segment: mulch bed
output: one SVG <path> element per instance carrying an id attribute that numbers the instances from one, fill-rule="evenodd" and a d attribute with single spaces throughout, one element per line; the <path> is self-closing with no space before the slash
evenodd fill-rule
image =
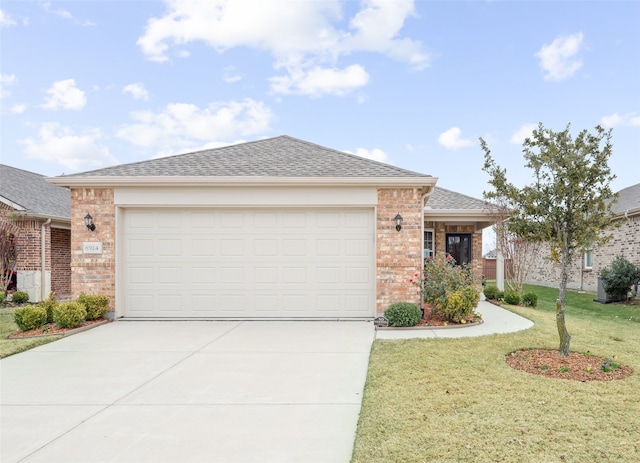
<path id="1" fill-rule="evenodd" d="M 15 339 L 36 337 L 60 335 L 65 336 L 77 332 L 92 328 L 96 325 L 104 324 L 111 321 L 107 319 L 103 318 L 101 319 L 86 321 L 78 327 L 74 328 L 61 328 L 54 323 L 48 323 L 38 328 L 25 331 L 17 331 L 7 336 L 7 339 Z"/>
<path id="2" fill-rule="evenodd" d="M 609 381 L 625 379 L 634 372 L 630 367 L 623 365 L 618 368 L 608 372 L 601 371 L 599 366 L 608 359 L 587 354 L 571 352 L 566 356 L 561 356 L 557 350 L 537 349 L 521 349 L 506 356 L 506 363 L 515 369 L 529 373 L 552 378 L 579 381 L 583 382 L 590 381 Z"/>

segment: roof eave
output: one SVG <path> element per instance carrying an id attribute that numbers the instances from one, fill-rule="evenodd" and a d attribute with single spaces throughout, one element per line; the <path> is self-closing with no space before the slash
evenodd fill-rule
<path id="1" fill-rule="evenodd" d="M 239 186 L 243 187 L 258 186 L 371 186 L 392 188 L 400 186 L 409 187 L 434 187 L 439 178 L 428 176 L 404 177 L 227 177 L 205 176 L 169 176 L 125 177 L 108 176 L 100 177 L 82 177 L 47 177 L 46 181 L 55 185 L 72 188 L 77 187 L 160 186 L 172 186 L 176 187 L 193 186 Z"/>

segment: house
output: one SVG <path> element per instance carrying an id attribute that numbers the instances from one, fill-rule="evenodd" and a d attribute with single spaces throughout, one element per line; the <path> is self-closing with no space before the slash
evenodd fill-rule
<path id="1" fill-rule="evenodd" d="M 414 272 L 422 267 L 424 239 L 430 231 L 432 249 L 461 253 L 466 258 L 478 254 L 482 243 L 476 228 L 487 219 L 474 215 L 466 197 L 435 188 L 437 178 L 377 162 L 286 136 L 51 178 L 50 183 L 71 188 L 72 293 L 99 293 L 109 295 L 114 317 L 144 318 L 297 319 L 332 318 L 373 318 L 394 302 L 416 299 L 415 288 L 408 282 Z M 457 208 L 446 211 L 449 200 Z M 94 227 L 84 224 L 89 215 Z"/>
<path id="2" fill-rule="evenodd" d="M 71 201 L 69 189 L 47 183 L 45 176 L 0 164 L 0 221 L 8 222 L 17 227 L 16 240 L 18 254 L 13 276 L 15 285 L 19 290 L 26 291 L 29 295 L 30 301 L 37 302 L 46 298 L 51 290 L 60 298 L 68 297 L 71 293 L 71 263 L 70 245 L 71 241 L 70 220 Z"/>
<path id="3" fill-rule="evenodd" d="M 640 264 L 640 183 L 618 191 L 618 199 L 611 205 L 615 216 L 612 220 L 613 226 L 606 230 L 607 234 L 612 235 L 612 239 L 603 246 L 589 250 L 582 256 L 574 262 L 570 269 L 567 287 L 573 289 L 591 292 L 598 292 L 598 275 L 603 268 L 610 266 L 616 256 L 623 256 L 633 263 Z M 551 261 L 547 246 L 541 252 L 529 274 L 528 283 L 555 287 L 559 285 L 560 275 L 560 265 Z"/>

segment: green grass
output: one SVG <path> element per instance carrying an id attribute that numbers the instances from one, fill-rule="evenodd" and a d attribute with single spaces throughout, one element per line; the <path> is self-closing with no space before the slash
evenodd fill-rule
<path id="1" fill-rule="evenodd" d="M 523 332 L 472 338 L 447 339 L 377 340 L 373 344 L 352 463 L 399 462 L 584 462 L 588 461 L 615 462 L 640 461 L 640 402 L 638 394 L 640 387 L 640 307 L 593 303 L 594 294 L 569 293 L 567 297 L 567 327 L 572 336 L 571 350 L 606 357 L 617 355 L 620 362 L 633 368 L 635 373 L 625 380 L 606 382 L 577 382 L 532 375 L 512 369 L 504 362 L 504 356 L 515 350 L 528 347 L 557 349 L 559 343 L 555 323 L 555 301 L 557 289 L 528 286 L 525 291 L 534 290 L 539 296 L 539 309 L 514 307 L 510 310 L 534 321 L 536 326 Z"/>
<path id="2" fill-rule="evenodd" d="M 18 339 L 7 339 L 6 336 L 18 330 L 19 329 L 14 322 L 14 308 L 0 308 L 0 358 L 4 358 L 17 353 L 25 351 L 30 349 L 56 340 L 61 338 L 61 336 L 51 336 L 38 338 Z"/>

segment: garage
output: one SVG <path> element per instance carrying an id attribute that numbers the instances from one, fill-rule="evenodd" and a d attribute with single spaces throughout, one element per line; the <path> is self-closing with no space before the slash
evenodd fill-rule
<path id="1" fill-rule="evenodd" d="M 122 210 L 123 261 L 122 270 L 124 316 L 129 318 L 312 319 L 353 318 L 370 318 L 375 304 L 375 267 L 374 208 L 266 208 L 191 208 L 126 208 Z"/>

